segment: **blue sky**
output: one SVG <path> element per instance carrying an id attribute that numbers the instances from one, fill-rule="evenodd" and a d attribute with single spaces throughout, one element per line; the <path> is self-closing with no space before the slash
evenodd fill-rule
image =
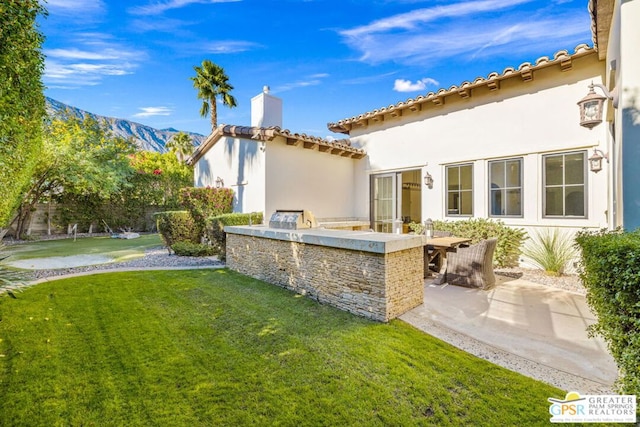
<path id="1" fill-rule="evenodd" d="M 235 109 L 219 106 L 218 123 L 250 125 L 250 99 L 268 85 L 272 94 L 283 99 L 283 127 L 295 132 L 324 137 L 340 137 L 328 131 L 326 124 L 470 80 L 566 49 L 570 52 L 581 43 L 592 45 L 587 0 L 477 0 L 473 1 L 407 0 L 47 0 L 48 18 L 40 20 L 40 28 L 46 37 L 43 48 L 46 59 L 45 82 L 47 96 L 97 114 L 126 119 L 159 128 L 174 128 L 206 134 L 210 133 L 210 120 L 199 116 L 200 103 L 189 79 L 194 73 L 193 68 L 207 58 L 225 69 L 239 105 Z"/>

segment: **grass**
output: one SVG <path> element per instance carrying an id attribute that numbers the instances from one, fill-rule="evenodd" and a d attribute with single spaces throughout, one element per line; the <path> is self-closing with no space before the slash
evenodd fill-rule
<path id="1" fill-rule="evenodd" d="M 143 256 L 145 249 L 162 245 L 162 240 L 158 234 L 147 234 L 135 239 L 119 239 L 108 237 L 97 237 L 79 238 L 75 241 L 71 239 L 47 240 L 32 242 L 4 247 L 3 255 L 11 255 L 7 261 L 12 261 L 47 257 L 92 254 L 103 254 L 111 257 L 118 261 L 133 259 Z"/>
<path id="2" fill-rule="evenodd" d="M 565 392 L 466 354 L 397 320 L 384 324 L 365 320 L 265 283 L 225 270 L 193 270 L 111 273 L 57 280 L 27 289 L 16 298 L 0 297 L 0 425 L 190 425 L 283 425 L 408 426 L 417 425 L 460 426 L 549 425 L 548 397 L 564 398 Z"/>

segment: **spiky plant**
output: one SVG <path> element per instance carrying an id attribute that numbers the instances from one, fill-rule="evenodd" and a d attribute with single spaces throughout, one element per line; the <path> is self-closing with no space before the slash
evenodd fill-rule
<path id="1" fill-rule="evenodd" d="M 16 285 L 19 285 L 24 279 L 23 275 L 18 272 L 10 270 L 0 265 L 0 295 L 4 290 L 13 297 L 15 297 L 12 291 L 16 289 Z M 2 255 L 5 245 L 0 242 L 0 262 L 7 258 L 7 255 Z"/>
<path id="2" fill-rule="evenodd" d="M 529 244 L 526 244 L 522 254 L 535 265 L 543 270 L 548 274 L 552 276 L 561 276 L 565 271 L 567 265 L 577 254 L 574 245 L 574 240 L 573 236 L 567 233 L 561 232 L 556 228 L 551 229 L 544 229 L 544 231 L 536 231 Z"/>

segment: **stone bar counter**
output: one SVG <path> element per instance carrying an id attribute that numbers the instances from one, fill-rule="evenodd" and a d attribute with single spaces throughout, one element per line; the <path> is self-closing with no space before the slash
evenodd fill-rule
<path id="1" fill-rule="evenodd" d="M 375 320 L 386 322 L 423 303 L 424 291 L 423 269 L 424 263 L 422 236 L 381 233 L 365 231 L 334 230 L 318 228 L 291 230 L 276 229 L 263 226 L 232 226 L 224 228 L 227 235 L 227 266 L 232 270 L 285 288 L 346 311 Z"/>

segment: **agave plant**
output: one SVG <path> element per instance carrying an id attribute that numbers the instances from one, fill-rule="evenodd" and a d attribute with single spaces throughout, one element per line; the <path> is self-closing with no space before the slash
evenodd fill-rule
<path id="1" fill-rule="evenodd" d="M 537 231 L 531 239 L 530 243 L 526 245 L 522 254 L 538 267 L 542 269 L 548 274 L 554 276 L 559 276 L 564 274 L 567 265 L 577 254 L 575 249 L 573 236 L 567 233 L 560 232 L 556 227 L 551 230 Z"/>

